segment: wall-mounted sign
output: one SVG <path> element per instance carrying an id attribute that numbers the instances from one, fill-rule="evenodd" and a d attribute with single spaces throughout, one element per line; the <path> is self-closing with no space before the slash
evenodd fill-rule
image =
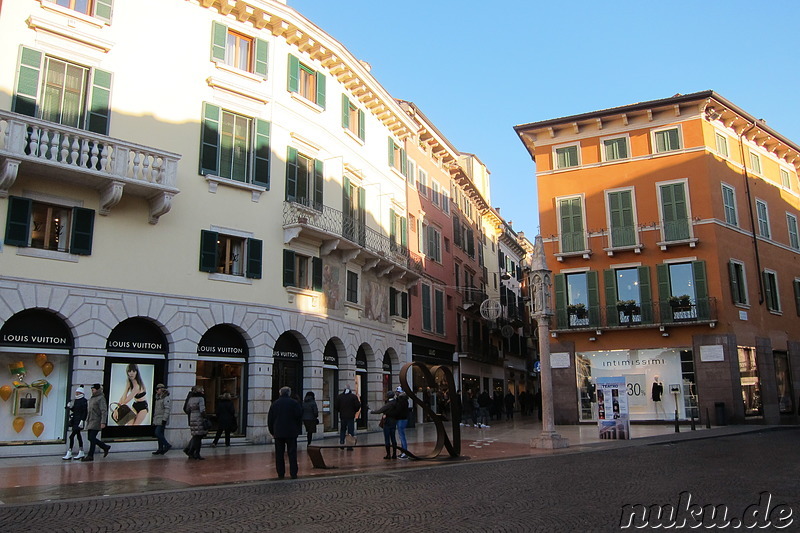
<path id="1" fill-rule="evenodd" d="M 0 345 L 25 347 L 48 348 L 67 349 L 72 347 L 72 336 L 69 329 L 62 320 L 52 313 L 38 309 L 29 309 L 18 313 L 7 320 L 0 329 Z"/>
<path id="2" fill-rule="evenodd" d="M 222 324 L 210 328 L 203 336 L 198 344 L 197 352 L 199 356 L 209 356 L 246 357 L 248 354 L 248 349 L 246 344 L 240 333 L 230 326 Z"/>
<path id="3" fill-rule="evenodd" d="M 701 345 L 700 350 L 700 360 L 703 362 L 721 362 L 725 360 L 724 355 L 724 350 L 722 345 Z"/>
<path id="4" fill-rule="evenodd" d="M 141 317 L 133 317 L 125 320 L 116 326 L 109 335 L 106 345 L 106 349 L 111 352 L 126 352 L 163 354 L 167 353 L 167 348 L 165 336 L 157 326 L 149 320 Z"/>
<path id="5" fill-rule="evenodd" d="M 550 364 L 551 368 L 570 368 L 570 362 L 571 358 L 569 352 L 557 352 L 555 353 L 551 353 L 550 358 Z"/>

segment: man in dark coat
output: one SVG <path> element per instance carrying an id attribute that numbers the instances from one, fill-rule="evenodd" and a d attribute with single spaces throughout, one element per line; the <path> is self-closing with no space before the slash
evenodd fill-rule
<path id="1" fill-rule="evenodd" d="M 335 409 L 339 412 L 340 422 L 340 443 L 342 446 L 345 442 L 345 435 L 348 433 L 355 438 L 355 416 L 361 408 L 361 404 L 359 399 L 351 390 L 348 385 L 342 393 L 338 395 L 335 404 Z M 349 446 L 347 450 L 353 450 Z"/>
<path id="2" fill-rule="evenodd" d="M 292 479 L 296 479 L 298 474 L 297 451 L 297 438 L 300 432 L 302 420 L 302 405 L 291 398 L 291 389 L 287 387 L 282 387 L 279 392 L 279 398 L 272 403 L 268 413 L 268 429 L 275 443 L 276 468 L 279 480 L 285 477 L 285 463 L 284 452 L 288 453 L 290 465 L 290 474 Z"/>

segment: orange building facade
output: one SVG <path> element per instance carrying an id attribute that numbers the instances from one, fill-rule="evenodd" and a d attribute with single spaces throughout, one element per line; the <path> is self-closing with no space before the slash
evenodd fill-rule
<path id="1" fill-rule="evenodd" d="M 595 421 L 605 406 L 597 400 L 597 378 L 625 376 L 631 420 L 692 420 L 717 424 L 755 420 L 765 423 L 796 422 L 800 381 L 800 191 L 797 174 L 800 163 L 799 146 L 711 90 L 517 126 L 516 131 L 536 162 L 541 228 L 549 268 L 553 271 L 551 342 L 556 423 Z"/>

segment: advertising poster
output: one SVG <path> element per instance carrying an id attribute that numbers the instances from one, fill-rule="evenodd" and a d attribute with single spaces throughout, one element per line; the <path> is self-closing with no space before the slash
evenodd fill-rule
<path id="1" fill-rule="evenodd" d="M 618 377 L 605 377 L 597 378 L 596 385 L 598 412 L 598 423 L 599 439 L 630 439 L 630 426 L 626 380 L 624 376 Z"/>
<path id="2" fill-rule="evenodd" d="M 129 363 L 111 363 L 111 367 L 109 389 L 107 399 L 109 403 L 107 427 L 131 426 L 150 426 L 152 414 L 151 415 L 154 384 L 154 365 L 144 362 L 131 362 Z"/>

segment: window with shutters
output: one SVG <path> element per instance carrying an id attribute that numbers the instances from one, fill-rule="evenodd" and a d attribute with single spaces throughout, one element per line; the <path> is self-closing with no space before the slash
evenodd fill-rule
<path id="1" fill-rule="evenodd" d="M 297 95 L 323 109 L 326 107 L 326 78 L 322 73 L 301 62 L 296 56 L 289 54 L 288 69 L 288 91 Z"/>
<path id="2" fill-rule="evenodd" d="M 793 286 L 795 303 L 796 311 L 797 315 L 800 316 L 800 279 L 796 278 L 793 281 Z"/>
<path id="3" fill-rule="evenodd" d="M 662 153 L 679 150 L 682 148 L 681 137 L 681 131 L 679 127 L 671 127 L 652 131 L 652 137 L 653 153 Z"/>
<path id="4" fill-rule="evenodd" d="M 438 229 L 432 226 L 427 226 L 427 240 L 425 252 L 427 257 L 436 262 L 441 263 L 441 234 Z"/>
<path id="5" fill-rule="evenodd" d="M 728 146 L 727 137 L 719 132 L 715 132 L 716 149 L 719 154 L 724 157 L 728 157 L 729 153 L 728 150 Z"/>
<path id="6" fill-rule="evenodd" d="M 13 111 L 63 125 L 79 128 L 106 135 L 108 134 L 110 110 L 111 73 L 55 58 L 34 49 L 22 47 L 21 51 L 16 90 L 13 102 Z"/>
<path id="7" fill-rule="evenodd" d="M 577 167 L 580 163 L 579 158 L 579 145 L 577 143 L 569 145 L 554 147 L 553 152 L 553 157 L 555 164 L 555 169 L 564 169 L 573 167 Z"/>
<path id="8" fill-rule="evenodd" d="M 401 173 L 404 177 L 408 178 L 408 160 L 405 149 L 404 149 L 394 141 L 391 135 L 388 139 L 388 163 L 390 167 Z"/>
<path id="9" fill-rule="evenodd" d="M 284 248 L 283 257 L 283 285 L 286 287 L 293 287 L 298 289 L 311 290 L 318 292 L 322 292 L 322 263 L 321 259 L 317 257 L 313 257 L 290 250 Z"/>
<path id="10" fill-rule="evenodd" d="M 10 196 L 8 204 L 5 244 L 25 248 L 30 248 L 81 255 L 91 255 L 93 234 L 94 211 L 79 207 L 39 201 L 29 198 Z"/>
<path id="11" fill-rule="evenodd" d="M 559 218 L 560 237 L 561 253 L 571 253 L 580 252 L 586 250 L 586 245 L 584 227 L 583 222 L 584 218 L 582 204 L 582 197 L 578 196 L 574 197 L 557 199 L 558 212 Z"/>
<path id="12" fill-rule="evenodd" d="M 786 215 L 789 240 L 789 244 L 792 249 L 796 250 L 800 250 L 800 237 L 798 234 L 798 220 L 796 215 L 788 213 Z"/>
<path id="13" fill-rule="evenodd" d="M 349 270 L 347 271 L 346 288 L 346 300 L 351 303 L 358 303 L 359 283 L 359 277 L 358 273 Z"/>
<path id="14" fill-rule="evenodd" d="M 610 244 L 612 248 L 618 248 L 631 247 L 637 245 L 637 238 L 636 223 L 634 217 L 633 192 L 632 188 L 627 190 L 607 191 L 606 196 L 608 215 Z"/>
<path id="15" fill-rule="evenodd" d="M 227 276 L 257 279 L 261 279 L 262 269 L 262 241 L 251 237 L 247 232 L 220 231 L 216 229 L 201 231 L 200 271 Z M 225 279 L 221 277 L 215 279 Z"/>
<path id="16" fill-rule="evenodd" d="M 407 223 L 406 218 L 397 213 L 394 209 L 390 209 L 390 249 L 393 251 L 403 251 L 407 250 L 408 243 L 407 236 Z"/>
<path id="17" fill-rule="evenodd" d="M 765 269 L 763 273 L 765 300 L 767 307 L 770 312 L 779 313 L 781 312 L 780 298 L 778 287 L 777 273 L 774 271 Z"/>
<path id="18" fill-rule="evenodd" d="M 46 0 L 46 1 L 76 12 L 89 16 L 95 17 L 106 22 L 110 22 L 113 4 L 113 0 Z"/>
<path id="19" fill-rule="evenodd" d="M 784 188 L 791 189 L 791 175 L 789 171 L 785 169 L 781 168 L 780 173 L 781 184 Z"/>
<path id="20" fill-rule="evenodd" d="M 286 185 L 286 200 L 302 204 L 320 211 L 323 209 L 323 198 L 324 172 L 323 161 L 315 159 L 298 152 L 296 148 L 288 147 Z"/>
<path id="21" fill-rule="evenodd" d="M 342 96 L 342 127 L 354 136 L 363 141 L 365 140 L 365 112 L 357 107 L 344 93 Z"/>
<path id="22" fill-rule="evenodd" d="M 601 140 L 602 146 L 602 153 L 603 161 L 610 162 L 629 158 L 629 141 L 627 136 L 621 136 L 623 137 L 605 138 Z"/>
<path id="23" fill-rule="evenodd" d="M 649 271 L 649 267 L 644 266 L 609 269 L 604 272 L 604 277 L 606 304 L 606 312 L 609 326 L 628 325 L 652 322 L 653 317 Z"/>
<path id="24" fill-rule="evenodd" d="M 762 172 L 761 161 L 760 157 L 757 153 L 749 152 L 750 162 L 750 170 L 752 173 L 761 174 Z"/>
<path id="25" fill-rule="evenodd" d="M 235 69 L 253 74 L 263 78 L 267 78 L 268 42 L 263 40 L 252 37 L 236 31 L 219 22 L 212 22 L 212 37 L 211 60 L 226 65 Z"/>
<path id="26" fill-rule="evenodd" d="M 769 221 L 767 204 L 764 201 L 756 199 L 756 207 L 758 230 L 760 236 L 769 239 L 771 235 Z"/>
<path id="27" fill-rule="evenodd" d="M 689 219 L 689 210 L 687 196 L 686 185 L 684 181 L 660 184 L 659 185 L 660 206 L 662 218 L 662 228 L 663 238 L 665 242 L 686 241 L 691 238 Z"/>
<path id="28" fill-rule="evenodd" d="M 738 216 L 736 207 L 735 192 L 734 188 L 726 184 L 722 184 L 722 196 L 726 223 L 733 226 L 738 226 Z"/>
<path id="29" fill-rule="evenodd" d="M 430 191 L 431 195 L 430 197 L 431 201 L 435 206 L 440 207 L 441 205 L 441 198 L 440 187 L 437 181 L 431 179 L 431 187 Z"/>
<path id="30" fill-rule="evenodd" d="M 270 136 L 270 122 L 238 114 L 209 103 L 204 103 L 201 145 L 200 173 L 228 180 L 269 188 Z"/>
<path id="31" fill-rule="evenodd" d="M 599 325 L 599 297 L 598 276 L 596 271 L 584 271 L 558 274 L 554 277 L 557 322 L 559 328 L 570 328 L 595 327 Z"/>
<path id="32" fill-rule="evenodd" d="M 390 298 L 389 305 L 389 312 L 390 316 L 400 317 L 405 319 L 409 317 L 409 308 L 408 293 L 403 291 L 399 291 L 391 287 L 390 286 L 389 297 Z"/>
<path id="33" fill-rule="evenodd" d="M 735 305 L 748 305 L 748 297 L 745 272 L 745 265 L 740 261 L 731 259 L 729 262 L 729 274 L 732 300 Z"/>
<path id="34" fill-rule="evenodd" d="M 691 321 L 710 319 L 711 314 L 711 301 L 708 295 L 706 268 L 704 261 L 688 261 L 657 265 L 658 291 L 660 304 L 661 321 L 666 322 Z"/>

